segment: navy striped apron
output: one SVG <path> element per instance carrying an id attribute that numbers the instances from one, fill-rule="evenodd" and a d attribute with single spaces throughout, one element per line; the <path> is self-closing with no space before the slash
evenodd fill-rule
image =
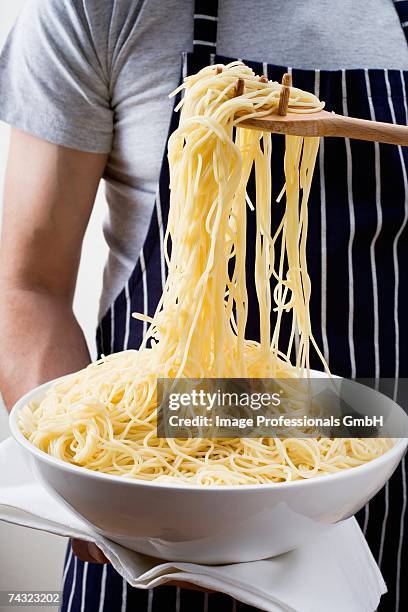
<path id="1" fill-rule="evenodd" d="M 309 206 L 308 263 L 313 288 L 311 306 L 312 325 L 316 338 L 333 372 L 348 377 L 408 377 L 408 287 L 405 270 L 408 260 L 408 151 L 402 147 L 333 138 L 322 141 Z M 64 572 L 63 612 L 171 612 L 248 610 L 252 608 L 222 594 L 209 594 L 163 586 L 147 591 L 132 588 L 109 566 L 84 563 L 75 558 L 69 547 Z M 162 292 L 167 272 L 163 249 L 163 239 L 169 211 L 169 169 L 165 152 L 154 208 L 145 243 L 128 282 L 100 323 L 97 332 L 98 351 L 105 354 L 139 347 L 147 324 L 130 318 L 133 311 L 153 315 Z M 295 86 L 313 92 L 326 102 L 326 108 L 341 114 L 382 121 L 406 124 L 408 119 L 406 95 L 408 72 L 396 70 L 362 69 L 328 71 L 294 69 L 248 61 L 244 60 L 254 71 L 278 82 L 285 71 L 291 70 Z M 357 516 L 386 581 L 389 593 L 382 598 L 379 610 L 396 612 L 408 609 L 408 586 L 403 574 L 408 562 L 406 524 L 407 485 L 404 460 L 387 485 Z M 182 76 L 193 73 L 210 63 L 227 63 L 235 59 L 216 55 L 218 0 L 196 0 L 194 22 L 194 51 L 183 55 Z M 273 136 L 274 173 L 274 197 L 283 185 L 282 162 L 284 138 Z M 252 275 L 248 273 L 249 313 L 247 337 L 257 338 L 259 323 Z M 395 3 L 404 31 L 408 34 L 408 0 Z M 254 244 L 255 217 L 248 212 L 248 242 Z M 170 133 L 177 127 L 178 115 L 172 114 Z M 312 355 L 312 367 L 321 367 L 318 359 Z M 277 205 L 274 223 L 279 224 L 279 209 Z"/>

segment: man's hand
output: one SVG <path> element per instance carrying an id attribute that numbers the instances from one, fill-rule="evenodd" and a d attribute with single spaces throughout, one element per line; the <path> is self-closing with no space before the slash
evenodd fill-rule
<path id="1" fill-rule="evenodd" d="M 105 556 L 101 550 L 92 542 L 87 542 L 82 540 L 74 539 L 71 542 L 73 554 L 77 557 L 82 561 L 86 562 L 102 564 L 109 563 L 109 560 Z"/>
<path id="2" fill-rule="evenodd" d="M 74 539 L 71 542 L 73 554 L 82 561 L 91 563 L 104 564 L 109 563 L 109 561 L 104 554 L 93 542 L 90 542 Z M 212 591 L 202 588 L 192 583 L 176 581 L 168 581 L 165 586 L 172 586 L 185 589 L 196 590 L 212 593 Z"/>

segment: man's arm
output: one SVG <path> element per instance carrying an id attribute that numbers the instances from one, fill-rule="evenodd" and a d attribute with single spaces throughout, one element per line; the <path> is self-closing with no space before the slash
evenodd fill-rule
<path id="1" fill-rule="evenodd" d="M 106 154 L 87 153 L 52 144 L 17 130 L 12 131 L 5 181 L 4 210 L 0 252 L 0 389 L 8 409 L 26 391 L 48 380 L 84 367 L 89 361 L 89 354 L 83 333 L 73 314 L 72 305 L 83 238 L 106 161 Z"/>
<path id="2" fill-rule="evenodd" d="M 13 128 L 5 179 L 4 210 L 0 250 L 0 389 L 7 408 L 11 409 L 14 402 L 28 390 L 46 381 L 87 366 L 90 359 L 84 335 L 73 313 L 72 306 L 83 238 L 106 161 L 106 154 L 86 153 L 52 144 Z M 94 545 L 79 541 L 73 541 L 74 552 L 85 561 L 105 562 L 104 554 Z"/>

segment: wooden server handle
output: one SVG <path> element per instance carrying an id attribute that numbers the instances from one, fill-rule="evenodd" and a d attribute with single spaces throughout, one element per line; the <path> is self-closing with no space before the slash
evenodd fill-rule
<path id="1" fill-rule="evenodd" d="M 245 127 L 282 134 L 317 137 L 321 136 L 330 137 L 343 137 L 347 138 L 408 146 L 408 127 L 403 125 L 384 123 L 344 116 L 322 110 L 315 113 L 289 113 L 284 116 L 272 114 L 258 118 L 254 117 L 241 123 L 241 127 Z"/>
<path id="2" fill-rule="evenodd" d="M 329 113 L 329 118 L 319 120 L 319 131 L 322 136 L 333 136 L 346 137 L 354 139 L 371 141 L 408 146 L 408 127 L 403 125 L 385 123 L 338 115 Z"/>

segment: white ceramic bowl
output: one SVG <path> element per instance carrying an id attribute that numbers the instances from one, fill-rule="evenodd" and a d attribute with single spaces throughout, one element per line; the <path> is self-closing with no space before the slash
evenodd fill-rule
<path id="1" fill-rule="evenodd" d="M 330 475 L 283 484 L 229 486 L 212 488 L 138 481 L 90 471 L 55 459 L 35 447 L 24 438 L 17 425 L 18 412 L 31 400 L 40 401 L 52 381 L 28 393 L 16 403 L 10 416 L 11 433 L 30 458 L 36 473 L 50 491 L 77 513 L 89 521 L 101 534 L 133 550 L 163 559 L 213 564 L 251 561 L 274 556 L 295 548 L 327 529 L 329 525 L 351 516 L 379 491 L 396 468 L 406 449 L 408 433 L 404 431 L 392 449 L 379 458 L 361 466 Z M 385 396 L 367 388 L 367 393 L 372 395 L 373 413 L 381 406 L 399 415 L 403 410 Z"/>

